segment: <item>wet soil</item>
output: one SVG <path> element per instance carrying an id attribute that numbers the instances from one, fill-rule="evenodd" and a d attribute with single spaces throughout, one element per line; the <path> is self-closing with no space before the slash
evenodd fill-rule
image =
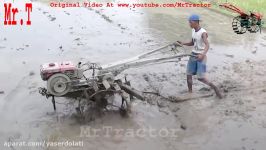
<path id="1" fill-rule="evenodd" d="M 265 50 L 266 38 L 266 33 L 237 35 L 231 29 L 231 18 L 203 9 L 192 9 L 188 8 L 178 9 L 123 9 L 119 8 L 107 9 L 70 8 L 60 9 L 50 8 L 46 2 L 33 1 L 34 6 L 32 15 L 33 25 L 28 27 L 14 26 L 1 29 L 0 48 L 0 91 L 5 91 L 0 94 L 0 135 L 1 149 L 13 149 L 2 146 L 5 141 L 50 141 L 79 140 L 83 141 L 84 147 L 68 147 L 68 149 L 96 149 L 100 150 L 125 149 L 196 150 L 222 150 L 226 149 L 233 150 L 264 150 L 266 136 L 266 112 L 265 105 L 266 91 L 265 62 L 266 54 Z M 133 87 L 142 91 L 148 91 L 159 92 L 164 98 L 152 95 L 145 95 L 149 99 L 143 102 L 138 100 L 133 101 L 132 112 L 128 118 L 121 117 L 117 111 L 108 111 L 101 117 L 92 122 L 81 124 L 75 117 L 75 110 L 72 99 L 58 98 L 57 112 L 53 112 L 52 103 L 38 93 L 38 87 L 46 86 L 39 76 L 39 66 L 45 62 L 71 60 L 75 62 L 82 61 L 89 61 L 104 64 L 127 58 L 172 42 L 176 40 L 189 41 L 191 37 L 191 31 L 187 22 L 187 16 L 192 13 L 199 13 L 202 17 L 202 26 L 208 30 L 211 47 L 208 56 L 208 78 L 221 89 L 225 98 L 220 100 L 213 95 L 213 91 L 194 79 L 194 95 L 188 95 L 186 85 L 186 67 L 187 57 L 180 61 L 162 64 L 148 65 L 141 67 L 127 69 L 118 76 L 122 78 L 126 73 Z M 136 130 L 150 127 L 159 130 L 164 128 L 177 130 L 177 137 L 132 137 L 112 135 L 111 137 L 80 137 L 80 128 L 83 124 L 95 128 L 101 128 L 105 126 L 121 129 L 131 129 Z M 14 149 L 66 149 L 63 147 L 13 147 Z M 211 96 L 190 99 L 181 103 L 177 100 L 189 96 L 194 97 L 206 94 Z M 23 3 L 15 1 L 16 6 Z"/>

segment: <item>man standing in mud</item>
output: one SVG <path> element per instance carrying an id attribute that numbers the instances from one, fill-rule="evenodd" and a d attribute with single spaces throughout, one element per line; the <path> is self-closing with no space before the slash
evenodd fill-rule
<path id="1" fill-rule="evenodd" d="M 187 83 L 189 92 L 192 93 L 192 83 L 193 85 L 192 77 L 193 75 L 197 75 L 199 81 L 203 82 L 205 84 L 209 85 L 215 92 L 217 96 L 221 99 L 222 97 L 217 87 L 212 83 L 208 81 L 205 75 L 206 73 L 206 65 L 207 57 L 206 55 L 209 49 L 208 35 L 205 29 L 201 28 L 200 23 L 199 25 L 200 19 L 199 15 L 193 14 L 188 19 L 190 27 L 192 28 L 192 39 L 189 43 L 185 43 L 178 41 L 177 42 L 183 45 L 189 46 L 193 46 L 192 55 L 189 59 L 187 66 Z"/>

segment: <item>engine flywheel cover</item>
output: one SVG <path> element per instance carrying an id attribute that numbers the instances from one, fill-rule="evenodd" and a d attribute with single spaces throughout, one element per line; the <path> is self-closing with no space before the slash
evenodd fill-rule
<path id="1" fill-rule="evenodd" d="M 71 88 L 70 83 L 71 82 L 70 78 L 66 75 L 61 73 L 58 73 L 53 75 L 48 79 L 47 84 L 47 89 L 49 93 L 55 96 L 62 96 L 66 94 L 70 91 Z"/>

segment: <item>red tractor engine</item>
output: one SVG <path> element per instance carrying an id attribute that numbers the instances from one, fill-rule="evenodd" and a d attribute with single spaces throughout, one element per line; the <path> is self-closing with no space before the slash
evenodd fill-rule
<path id="1" fill-rule="evenodd" d="M 46 63 L 42 65 L 41 64 L 40 75 L 41 73 L 41 78 L 45 81 L 47 81 L 51 76 L 55 74 L 60 73 L 67 75 L 70 78 L 77 78 L 78 72 L 78 68 L 70 61 L 66 61 L 62 62 Z"/>
<path id="2" fill-rule="evenodd" d="M 65 62 L 44 63 L 46 64 L 41 65 L 40 73 L 42 80 L 47 81 L 47 89 L 49 93 L 55 96 L 61 96 L 67 94 L 72 88 L 72 83 L 74 80 L 81 79 L 83 75 L 83 70 L 76 67 L 72 62 L 68 61 L 63 61 Z"/>

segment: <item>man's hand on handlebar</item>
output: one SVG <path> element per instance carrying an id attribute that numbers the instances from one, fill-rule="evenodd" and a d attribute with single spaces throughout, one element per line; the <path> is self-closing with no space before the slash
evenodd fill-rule
<path id="1" fill-rule="evenodd" d="M 180 47 L 184 44 L 182 42 L 178 41 L 177 40 L 174 44 L 175 47 Z"/>

